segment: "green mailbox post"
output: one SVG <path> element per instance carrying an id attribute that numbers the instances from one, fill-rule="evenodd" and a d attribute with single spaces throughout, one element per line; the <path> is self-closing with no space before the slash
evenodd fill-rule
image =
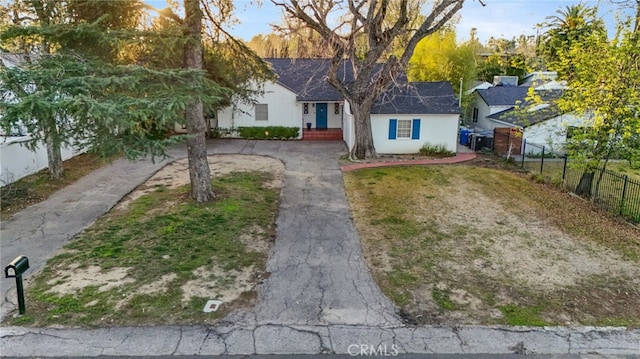
<path id="1" fill-rule="evenodd" d="M 18 300 L 19 313 L 24 315 L 25 311 L 25 306 L 23 286 L 22 275 L 29 267 L 29 262 L 27 256 L 22 255 L 15 258 L 9 265 L 5 267 L 5 278 L 16 278 L 16 284 Z"/>

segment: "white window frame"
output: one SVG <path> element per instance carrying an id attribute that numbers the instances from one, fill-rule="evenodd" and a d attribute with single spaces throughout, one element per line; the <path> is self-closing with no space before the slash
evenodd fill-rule
<path id="1" fill-rule="evenodd" d="M 412 120 L 402 119 L 398 119 L 396 125 L 396 139 L 402 140 L 405 139 L 411 140 L 412 138 L 413 123 Z"/>

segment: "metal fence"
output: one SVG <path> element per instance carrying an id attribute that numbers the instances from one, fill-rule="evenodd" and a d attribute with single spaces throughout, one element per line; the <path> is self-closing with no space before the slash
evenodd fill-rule
<path id="1" fill-rule="evenodd" d="M 596 169 L 592 172 L 585 171 L 585 165 L 568 157 L 563 153 L 556 152 L 543 145 L 530 143 L 523 139 L 521 148 L 509 153 L 519 166 L 543 177 L 545 181 L 562 188 L 567 191 L 589 199 L 595 204 L 635 224 L 640 224 L 640 181 L 631 178 L 627 175 L 600 168 Z M 501 141 L 509 141 L 508 135 L 495 132 L 494 144 Z"/>

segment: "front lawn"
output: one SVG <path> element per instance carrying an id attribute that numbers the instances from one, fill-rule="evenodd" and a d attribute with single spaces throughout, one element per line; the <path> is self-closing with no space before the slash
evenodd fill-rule
<path id="1" fill-rule="evenodd" d="M 345 173 L 345 183 L 355 222 L 363 242 L 365 256 L 377 282 L 385 293 L 396 303 L 407 322 L 435 324 L 583 325 L 640 325 L 640 232 L 605 213 L 594 209 L 591 204 L 545 185 L 534 183 L 524 176 L 504 170 L 457 165 L 449 166 L 401 167 L 368 169 Z"/>
<path id="2" fill-rule="evenodd" d="M 263 278 L 269 248 L 275 234 L 275 218 L 279 189 L 275 184 L 282 173 L 249 171 L 229 173 L 213 179 L 213 185 L 218 197 L 215 201 L 199 204 L 189 200 L 188 185 L 167 185 L 150 181 L 139 190 L 140 196 L 134 195 L 101 218 L 89 229 L 75 238 L 57 255 L 48 262 L 43 272 L 32 278 L 27 286 L 26 315 L 8 320 L 10 324 L 40 326 L 80 326 L 210 324 L 237 308 L 250 306 L 255 298 L 254 286 Z M 204 313 L 205 302 L 210 299 L 222 300 L 223 304 L 217 312 Z M 175 177 L 164 172 L 156 176 L 159 181 Z M 178 165 L 178 171 L 183 173 L 187 162 Z M 256 167 L 256 156 L 246 161 Z"/>

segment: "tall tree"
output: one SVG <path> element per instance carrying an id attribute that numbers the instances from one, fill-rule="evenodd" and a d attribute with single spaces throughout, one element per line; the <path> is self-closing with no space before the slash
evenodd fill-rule
<path id="1" fill-rule="evenodd" d="M 2 11 L 2 37 L 8 44 L 8 50 L 24 54 L 23 58 L 28 62 L 35 62 L 34 54 L 42 58 L 47 58 L 54 52 L 82 48 L 96 53 L 96 49 L 100 48 L 102 57 L 106 55 L 110 48 L 105 42 L 96 41 L 96 29 L 92 32 L 87 31 L 78 37 L 78 31 L 72 29 L 73 24 L 78 25 L 89 20 L 99 20 L 95 10 L 92 15 L 82 11 L 97 6 L 105 5 L 105 2 L 90 0 L 73 0 L 65 2 L 50 0 L 15 1 L 7 4 L 6 9 Z M 46 111 L 38 111 L 38 127 L 31 129 L 39 132 L 38 134 L 32 133 L 34 138 L 39 137 L 45 143 L 48 162 L 48 168 L 51 178 L 60 179 L 64 173 L 61 151 L 61 146 L 68 143 L 68 139 L 60 131 L 61 117 L 65 117 L 64 109 L 54 110 L 56 106 L 52 106 Z M 112 6 L 109 12 L 100 12 L 102 23 L 113 28 L 121 29 L 127 21 L 132 22 L 138 21 L 129 13 L 123 12 L 123 9 L 135 8 L 136 0 L 119 6 Z M 31 73 L 43 70 L 42 76 L 35 75 L 43 92 L 55 88 L 56 75 L 45 71 L 43 67 L 29 65 Z M 28 95 L 23 89 L 18 89 L 11 84 L 7 84 L 15 89 L 14 95 Z M 55 97 L 52 92 L 50 100 L 55 103 Z M 31 30 L 24 31 L 26 27 Z"/>
<path id="2" fill-rule="evenodd" d="M 454 89 L 458 92 L 460 81 L 464 82 L 464 88 L 468 88 L 476 79 L 475 64 L 475 51 L 472 43 L 467 43 L 457 44 L 456 33 L 454 29 L 445 29 L 437 32 L 426 37 L 419 42 L 409 62 L 407 74 L 410 81 L 449 81 Z M 460 97 L 463 94 L 457 93 Z"/>
<path id="3" fill-rule="evenodd" d="M 640 93 L 640 1 L 635 0 L 635 16 L 621 23 L 616 36 L 613 40 L 608 41 L 597 33 L 592 33 L 581 42 L 573 42 L 568 51 L 559 54 L 559 62 L 563 68 L 572 68 L 573 74 L 569 80 L 570 90 L 560 99 L 558 104 L 565 112 L 571 112 L 589 118 L 583 129 L 573 132 L 568 144 L 568 150 L 573 157 L 585 160 L 586 168 L 577 190 L 580 194 L 589 194 L 595 168 L 602 166 L 606 167 L 607 161 L 614 155 L 633 161 L 640 158 Z"/>
<path id="4" fill-rule="evenodd" d="M 101 51 L 83 51 L 84 46 L 63 46 L 73 37 L 81 39 L 80 44 L 90 38 L 108 45 L 101 50 L 122 42 L 137 41 L 141 38 L 157 38 L 148 32 L 139 33 L 130 31 L 105 31 L 102 22 L 105 18 L 101 16 L 92 23 L 83 21 L 77 24 L 41 24 L 13 26 L 2 32 L 2 38 L 40 38 L 39 43 L 45 42 L 55 44 L 49 54 L 42 54 L 23 66 L 5 70 L 0 74 L 3 97 L 0 106 L 3 114 L 0 124 L 5 130 L 19 124 L 27 127 L 32 137 L 31 146 L 52 136 L 46 126 L 51 126 L 56 129 L 59 142 L 89 149 L 101 154 L 122 153 L 129 158 L 166 155 L 166 146 L 177 141 L 179 137 L 165 138 L 164 133 L 167 128 L 172 128 L 175 123 L 184 121 L 185 110 L 205 105 L 210 107 L 222 102 L 226 93 L 221 87 L 206 78 L 202 69 L 153 69 L 140 66 L 119 64 Z M 179 33 L 177 38 L 182 41 L 185 34 Z"/>
<path id="5" fill-rule="evenodd" d="M 191 197 L 199 202 L 204 202 L 216 198 L 211 185 L 211 174 L 208 162 L 206 142 L 206 122 L 204 118 L 203 105 L 201 101 L 195 100 L 186 110 L 186 124 L 188 137 L 187 141 L 187 145 L 189 168 L 191 187 Z M 202 62 L 203 60 L 201 34 L 202 30 L 202 12 L 199 6 L 199 0 L 185 0 L 185 32 L 189 38 L 186 43 L 184 52 L 185 68 L 202 70 L 203 66 Z"/>
<path id="6" fill-rule="evenodd" d="M 425 37 L 435 32 L 448 22 L 462 7 L 464 0 L 438 0 L 428 15 L 415 27 L 409 26 L 418 14 L 409 10 L 411 1 L 407 0 L 394 1 L 391 5 L 389 0 L 376 1 L 336 0 L 319 1 L 305 0 L 293 0 L 283 1 L 271 0 L 283 9 L 288 16 L 299 20 L 319 34 L 327 44 L 327 54 L 331 59 L 327 80 L 349 103 L 355 123 L 355 144 L 350 154 L 354 158 L 378 157 L 373 143 L 370 118 L 371 107 L 380 94 L 389 88 L 395 79 L 403 73 L 419 41 Z M 355 80 L 351 83 L 345 83 L 338 75 L 338 70 L 346 58 L 350 61 Z M 409 39 L 399 57 L 391 54 L 393 42 L 402 38 Z M 398 10 L 391 12 L 392 6 Z"/>
<path id="7" fill-rule="evenodd" d="M 562 9 L 557 10 L 556 15 L 547 17 L 546 22 L 540 25 L 547 30 L 540 37 L 539 47 L 538 51 L 543 58 L 547 68 L 558 72 L 560 76 L 568 80 L 574 76 L 575 70 L 570 62 L 562 61 L 562 55 L 569 51 L 576 46 L 580 46 L 584 47 L 594 40 L 600 42 L 606 40 L 607 35 L 604 23 L 597 15 L 597 7 L 592 7 L 581 3 L 574 5 L 569 5 Z"/>

